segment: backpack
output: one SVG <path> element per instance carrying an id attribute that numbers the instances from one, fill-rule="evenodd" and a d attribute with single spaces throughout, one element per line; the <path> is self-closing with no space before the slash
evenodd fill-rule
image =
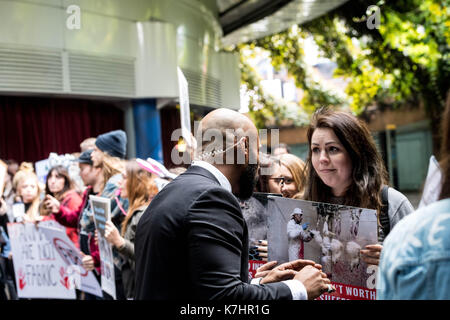
<path id="1" fill-rule="evenodd" d="M 389 211 L 388 192 L 389 186 L 385 185 L 382 189 L 382 205 L 379 218 L 382 230 L 383 230 L 384 238 L 386 238 L 390 231 L 390 224 L 388 212 Z"/>

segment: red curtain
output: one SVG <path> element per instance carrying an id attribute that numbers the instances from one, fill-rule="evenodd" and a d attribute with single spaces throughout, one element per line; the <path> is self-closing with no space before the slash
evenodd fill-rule
<path id="1" fill-rule="evenodd" d="M 180 111 L 174 106 L 166 106 L 160 110 L 161 128 L 161 138 L 163 142 L 163 154 L 164 166 L 169 169 L 177 166 L 171 161 L 171 153 L 173 148 L 177 145 L 177 141 L 171 141 L 171 136 L 173 131 L 181 127 L 180 120 Z"/>
<path id="2" fill-rule="evenodd" d="M 19 162 L 24 161 L 29 161 L 33 162 L 48 158 L 50 152 L 55 152 L 59 154 L 71 153 L 80 151 L 80 142 L 89 137 L 95 137 L 102 133 L 117 129 L 124 129 L 124 115 L 122 110 L 118 108 L 118 104 L 113 102 L 98 101 L 78 99 L 57 98 L 0 96 L 0 159 L 13 159 Z"/>

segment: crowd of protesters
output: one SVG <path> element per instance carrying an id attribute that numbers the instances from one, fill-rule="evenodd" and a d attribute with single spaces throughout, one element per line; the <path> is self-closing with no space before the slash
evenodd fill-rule
<path id="1" fill-rule="evenodd" d="M 401 193 L 388 185 L 388 178 L 384 164 L 366 125 L 348 112 L 322 108 L 314 114 L 307 134 L 309 151 L 306 161 L 290 153 L 287 144 L 272 148 L 272 155 L 262 154 L 259 158 L 260 168 L 270 168 L 270 174 L 260 175 L 254 191 L 278 194 L 289 198 L 375 209 L 379 219 L 378 242 L 360 249 L 361 258 L 368 264 L 380 265 L 379 299 L 418 298 L 449 299 L 450 277 L 445 269 L 449 264 L 450 232 L 442 232 L 449 229 L 450 142 L 450 106 L 447 98 L 446 112 L 443 119 L 443 139 L 441 157 L 443 175 L 440 201 L 416 212 L 407 198 Z M 167 177 L 153 163 L 140 159 L 125 160 L 127 139 L 125 132 L 116 130 L 82 141 L 76 162 L 79 167 L 79 175 L 84 185 L 82 189 L 74 182 L 65 166 L 58 165 L 49 169 L 44 186 L 40 183 L 31 163 L 24 162 L 20 164 L 11 160 L 0 163 L 6 170 L 0 206 L 0 300 L 18 299 L 13 265 L 14 261 L 8 236 L 7 223 L 34 223 L 38 225 L 41 221 L 54 220 L 66 228 L 67 236 L 82 253 L 84 269 L 94 272 L 100 282 L 100 258 L 97 235 L 89 195 L 95 195 L 110 199 L 111 219 L 105 226 L 105 238 L 113 247 L 116 294 L 116 299 L 134 299 L 136 295 L 136 272 L 135 249 L 136 231 L 139 221 L 152 200 L 165 185 L 177 175 L 183 174 L 185 168 L 177 168 Z M 260 257 L 267 261 L 267 239 L 259 239 L 258 253 Z M 101 299 L 85 292 L 76 295 L 78 299 Z M 433 230 L 433 220 L 440 220 L 440 225 Z M 420 246 L 412 239 L 414 233 L 419 240 Z M 103 299 L 113 299 L 104 292 Z M 432 287 L 425 291 L 422 287 Z"/>

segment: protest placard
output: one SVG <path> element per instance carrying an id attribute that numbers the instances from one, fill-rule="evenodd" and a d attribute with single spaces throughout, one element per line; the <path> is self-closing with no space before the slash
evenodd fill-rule
<path id="1" fill-rule="evenodd" d="M 98 242 L 101 264 L 101 285 L 103 290 L 115 299 L 116 299 L 115 279 L 114 270 L 114 264 L 112 250 L 111 246 L 105 238 L 105 225 L 106 221 L 110 221 L 110 202 L 111 200 L 107 198 L 90 195 L 91 207 L 93 211 L 94 221 L 97 230 Z"/>
<path id="2" fill-rule="evenodd" d="M 192 147 L 191 136 L 190 108 L 189 99 L 188 83 L 181 69 L 182 68 L 177 67 L 178 80 L 179 90 L 180 114 L 180 119 L 182 134 L 184 140 L 188 146 Z"/>
<path id="3" fill-rule="evenodd" d="M 428 170 L 423 189 L 422 196 L 418 208 L 421 208 L 439 200 L 439 196 L 441 192 L 442 186 L 442 172 L 439 164 L 436 158 L 433 155 L 430 157 Z"/>
<path id="4" fill-rule="evenodd" d="M 48 172 L 50 169 L 50 161 L 47 159 L 43 159 L 45 160 L 36 161 L 35 164 L 35 168 L 36 174 L 40 183 L 44 184 L 46 183 L 46 179 Z"/>
<path id="5" fill-rule="evenodd" d="M 57 252 L 54 246 L 46 237 L 43 232 L 32 223 L 9 223 L 7 226 L 11 244 L 11 249 L 13 257 L 13 263 L 17 288 L 17 293 L 20 298 L 42 298 L 65 299 L 75 299 L 76 297 L 74 286 L 67 274 L 66 264 Z"/>
<path id="6" fill-rule="evenodd" d="M 78 289 L 103 298 L 103 296 L 101 288 L 93 273 L 84 269 L 82 265 L 82 257 L 79 251 L 68 237 L 65 231 L 51 226 L 40 224 L 39 228 L 53 245 L 60 256 L 66 264 L 66 273 L 69 280 L 74 282 L 75 287 Z"/>
<path id="7" fill-rule="evenodd" d="M 258 268 L 265 263 L 259 255 L 257 248 L 260 245 L 259 240 L 267 240 L 267 228 L 269 212 L 267 211 L 268 201 L 268 196 L 271 195 L 275 196 L 275 194 L 255 192 L 249 199 L 240 202 L 243 216 L 247 224 L 249 239 L 249 281 L 254 278 L 257 268 Z"/>
<path id="8" fill-rule="evenodd" d="M 280 263 L 294 260 L 299 258 L 312 260 L 322 265 L 322 270 L 336 287 L 336 292 L 332 294 L 323 294 L 319 299 L 375 300 L 375 279 L 377 267 L 365 263 L 360 256 L 360 251 L 365 245 L 378 243 L 377 215 L 375 210 L 323 203 L 269 196 L 268 210 L 271 212 L 268 223 L 268 255 L 269 261 L 276 260 Z"/>

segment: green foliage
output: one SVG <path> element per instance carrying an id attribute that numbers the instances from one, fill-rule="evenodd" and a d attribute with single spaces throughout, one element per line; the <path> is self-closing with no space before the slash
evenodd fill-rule
<path id="1" fill-rule="evenodd" d="M 369 106 L 377 103 L 394 107 L 410 102 L 417 105 L 421 101 L 425 106 L 436 130 L 444 105 L 445 96 L 449 88 L 450 70 L 450 1 L 426 0 L 380 0 L 377 4 L 380 9 L 380 29 L 369 29 L 366 24 L 368 17 L 367 7 L 374 4 L 373 0 L 352 0 L 331 12 L 300 27 L 295 26 L 284 32 L 261 39 L 240 47 L 240 49 L 262 48 L 268 51 L 275 69 L 286 68 L 298 87 L 304 90 L 304 96 L 298 108 L 303 113 L 309 114 L 322 105 L 342 105 L 346 102 L 323 90 L 320 85 L 312 81 L 310 73 L 304 62 L 303 40 L 311 34 L 324 56 L 336 62 L 338 67 L 335 71 L 335 76 L 343 77 L 349 81 L 346 90 L 349 106 L 354 113 L 360 114 Z M 258 108 L 250 108 L 253 117 L 260 117 L 260 125 L 272 116 L 283 117 L 283 109 L 273 100 L 266 105 L 264 103 Z M 257 87 L 258 81 L 255 73 L 250 76 L 245 74 L 248 70 L 244 68 L 242 79 L 250 88 Z M 256 103 L 259 98 L 255 98 L 251 103 Z M 247 61 L 241 61 L 244 66 Z"/>
<path id="2" fill-rule="evenodd" d="M 302 43 L 308 35 L 300 30 L 295 26 L 286 31 L 253 42 L 249 44 L 243 44 L 238 47 L 241 53 L 241 66 L 242 82 L 252 94 L 250 98 L 249 109 L 249 114 L 259 128 L 274 125 L 278 126 L 288 123 L 288 124 L 300 126 L 308 123 L 309 115 L 315 110 L 316 106 L 333 105 L 337 105 L 342 103 L 341 99 L 321 88 L 320 84 L 312 80 L 308 72 L 306 64 L 304 62 L 304 54 Z M 248 56 L 244 53 L 258 48 L 269 53 L 272 65 L 276 71 L 286 67 L 289 75 L 295 79 L 296 86 L 304 90 L 304 96 L 299 105 L 291 102 L 286 102 L 280 99 L 276 99 L 263 91 L 259 84 L 261 80 L 254 69 L 250 65 L 247 60 Z"/>

